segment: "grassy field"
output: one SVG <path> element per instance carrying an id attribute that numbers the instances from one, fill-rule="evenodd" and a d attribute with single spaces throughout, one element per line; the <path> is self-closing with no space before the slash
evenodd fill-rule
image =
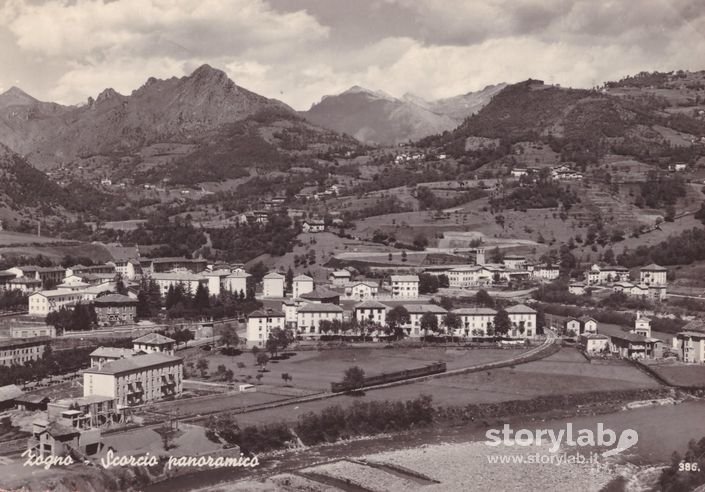
<path id="1" fill-rule="evenodd" d="M 570 393 L 627 389 L 654 388 L 659 386 L 657 382 L 635 368 L 625 363 L 591 364 L 574 349 L 564 349 L 554 355 L 539 361 L 518 365 L 513 368 L 505 368 L 463 375 L 437 378 L 422 382 L 366 391 L 363 397 L 343 395 L 333 398 L 238 415 L 237 420 L 240 425 L 247 425 L 279 421 L 295 421 L 299 416 L 311 411 L 317 412 L 331 405 L 349 406 L 359 399 L 370 400 L 408 400 L 423 394 L 431 395 L 436 405 L 460 405 L 490 403 L 531 398 L 542 395 L 557 395 Z"/>
<path id="2" fill-rule="evenodd" d="M 315 351 L 300 351 L 287 360 L 270 361 L 261 382 L 266 385 L 281 386 L 285 383 L 280 376 L 285 372 L 293 377 L 291 384 L 296 388 L 318 391 L 330 390 L 330 383 L 341 380 L 346 369 L 356 365 L 362 368 L 368 376 L 386 372 L 417 368 L 436 361 L 445 361 L 449 370 L 508 358 L 523 350 L 519 349 L 464 349 L 427 347 L 429 348 L 396 348 L 392 349 L 368 348 Z M 206 356 L 211 373 L 221 364 L 233 370 L 236 379 L 243 381 L 249 376 L 253 378 L 258 374 L 252 353 L 244 353 L 234 357 L 215 354 Z M 238 361 L 244 363 L 246 368 L 237 368 Z"/>
<path id="3" fill-rule="evenodd" d="M 648 361 L 649 367 L 671 384 L 683 386 L 694 386 L 705 387 L 705 365 L 695 365 L 672 362 L 658 362 L 652 363 Z"/>

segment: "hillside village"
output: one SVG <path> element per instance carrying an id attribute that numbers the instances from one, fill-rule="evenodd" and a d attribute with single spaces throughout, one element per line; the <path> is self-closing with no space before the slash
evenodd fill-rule
<path id="1" fill-rule="evenodd" d="M 473 111 L 454 123 L 432 120 L 438 132 L 404 138 L 396 130 L 381 143 L 370 134 L 349 136 L 319 125 L 336 115 L 336 100 L 301 113 L 235 86 L 224 73 L 205 65 L 182 79 L 152 80 L 129 96 L 107 91 L 84 108 L 50 107 L 38 101 L 0 107 L 0 118 L 14 122 L 0 157 L 7 184 L 0 184 L 2 227 L 0 239 L 0 456 L 16 459 L 23 451 L 96 463 L 109 452 L 248 455 L 364 435 L 354 431 L 321 433 L 312 424 L 332 404 L 352 422 L 356 404 L 382 413 L 391 400 L 408 402 L 407 429 L 386 416 L 379 432 L 411 429 L 461 413 L 473 421 L 497 416 L 535 415 L 610 404 L 668 404 L 702 398 L 705 384 L 705 73 L 684 72 L 637 76 L 588 90 L 567 89 L 535 80 L 490 87 L 491 97 L 476 97 Z M 194 104 L 215 125 L 207 130 L 195 123 L 183 141 L 172 127 L 174 109 L 160 90 L 168 86 L 181 95 L 209 87 L 214 105 Z M 99 132 L 131 134 L 131 124 L 161 116 L 165 127 L 152 128 L 148 139 L 101 140 Z M 19 145 L 17 114 L 42 116 Z M 376 99 L 380 95 L 357 89 L 351 96 Z M 118 106 L 132 117 L 114 123 Z M 82 145 L 64 139 L 80 130 Z"/>

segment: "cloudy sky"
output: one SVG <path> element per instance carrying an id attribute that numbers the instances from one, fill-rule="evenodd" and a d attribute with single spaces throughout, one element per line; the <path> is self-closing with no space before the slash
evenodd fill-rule
<path id="1" fill-rule="evenodd" d="M 279 98 L 297 109 L 306 109 L 325 94 L 339 93 L 354 84 L 385 91 L 398 97 L 408 91 L 428 99 L 453 96 L 500 82 L 513 82 L 532 77 L 567 86 L 588 87 L 644 70 L 705 69 L 705 8 L 700 0 L 173 0 L 0 0 L 0 89 L 5 90 L 14 84 L 40 99 L 76 104 L 110 86 L 127 95 L 151 76 L 162 78 L 185 75 L 204 62 L 225 70 L 237 84 L 264 95 Z"/>

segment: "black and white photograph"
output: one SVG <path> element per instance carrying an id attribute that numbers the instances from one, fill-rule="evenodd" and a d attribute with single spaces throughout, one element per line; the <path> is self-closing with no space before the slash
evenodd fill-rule
<path id="1" fill-rule="evenodd" d="M 705 3 L 701 0 L 0 0 L 0 492 L 705 492 Z"/>

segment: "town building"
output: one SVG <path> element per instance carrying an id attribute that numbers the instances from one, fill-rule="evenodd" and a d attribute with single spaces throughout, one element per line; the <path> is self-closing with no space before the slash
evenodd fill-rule
<path id="1" fill-rule="evenodd" d="M 137 300 L 127 296 L 119 294 L 110 294 L 93 299 L 93 304 L 96 314 L 99 326 L 109 326 L 133 324 L 136 319 Z"/>
<path id="2" fill-rule="evenodd" d="M 16 339 L 12 338 L 0 339 L 0 366 L 4 366 L 23 365 L 28 362 L 36 361 L 42 358 L 49 343 L 49 339 L 42 337 L 36 337 L 27 339 Z"/>
<path id="3" fill-rule="evenodd" d="M 452 311 L 461 318 L 462 326 L 454 335 L 466 336 L 483 337 L 488 336 L 488 333 L 492 328 L 497 311 L 493 309 L 484 307 L 476 307 L 472 308 L 459 308 Z"/>
<path id="4" fill-rule="evenodd" d="M 537 321 L 537 313 L 534 309 L 522 304 L 506 307 L 506 310 L 509 316 L 512 326 L 509 334 L 513 337 L 532 337 L 536 335 Z"/>
<path id="5" fill-rule="evenodd" d="M 285 316 L 285 323 L 287 328 L 295 328 L 297 323 L 297 316 L 298 308 L 305 304 L 304 300 L 296 298 L 288 298 L 283 301 L 282 305 L 282 309 Z"/>
<path id="6" fill-rule="evenodd" d="M 40 291 L 43 284 L 41 280 L 34 278 L 22 277 L 18 277 L 9 280 L 7 286 L 8 290 L 17 290 L 23 293 L 29 294 Z"/>
<path id="7" fill-rule="evenodd" d="M 581 322 L 578 318 L 570 317 L 565 319 L 563 323 L 564 333 L 569 336 L 578 336 L 581 332 Z"/>
<path id="8" fill-rule="evenodd" d="M 370 321 L 382 326 L 386 325 L 386 318 L 387 306 L 377 301 L 371 300 L 367 300 L 353 306 L 353 310 L 354 318 L 360 323 Z"/>
<path id="9" fill-rule="evenodd" d="M 569 285 L 568 289 L 569 293 L 574 295 L 581 296 L 586 294 L 587 292 L 585 283 L 579 282 L 571 282 Z"/>
<path id="10" fill-rule="evenodd" d="M 705 363 L 705 332 L 695 331 L 681 331 L 676 336 L 676 348 L 678 351 L 679 358 L 684 362 L 689 363 L 696 363 L 701 364 Z"/>
<path id="11" fill-rule="evenodd" d="M 527 267 L 528 271 L 530 272 L 532 277 L 538 279 L 551 281 L 559 278 L 560 274 L 560 268 L 555 265 L 550 265 L 542 264 L 540 265 L 531 265 Z"/>
<path id="12" fill-rule="evenodd" d="M 299 308 L 297 312 L 297 332 L 303 335 L 320 335 L 320 322 L 326 320 L 331 322 L 335 320 L 343 322 L 343 308 L 335 304 L 329 303 L 306 303 Z"/>
<path id="13" fill-rule="evenodd" d="M 275 272 L 271 272 L 263 277 L 263 292 L 262 297 L 267 298 L 284 298 L 284 288 L 285 276 Z"/>
<path id="14" fill-rule="evenodd" d="M 391 275 L 392 299 L 416 299 L 419 295 L 419 277 L 416 275 Z"/>
<path id="15" fill-rule="evenodd" d="M 347 270 L 337 270 L 330 273 L 329 279 L 332 284 L 336 286 L 343 286 L 347 284 L 351 281 L 351 272 Z"/>
<path id="16" fill-rule="evenodd" d="M 660 340 L 643 336 L 632 332 L 624 332 L 610 335 L 610 348 L 611 352 L 623 358 L 639 359 L 640 358 L 656 358 L 658 353 L 658 345 L 662 343 Z"/>
<path id="17" fill-rule="evenodd" d="M 588 285 L 593 285 L 617 282 L 629 282 L 629 271 L 627 268 L 619 266 L 601 266 L 597 264 L 593 264 L 589 270 L 585 272 L 585 280 Z"/>
<path id="18" fill-rule="evenodd" d="M 578 318 L 580 325 L 580 329 L 578 335 L 586 334 L 593 334 L 597 333 L 597 322 L 594 318 L 587 316 L 582 316 Z"/>
<path id="19" fill-rule="evenodd" d="M 228 284 L 227 279 L 232 273 L 229 269 L 216 269 L 218 270 L 206 271 L 202 272 L 201 275 L 208 279 L 208 284 L 209 294 L 213 296 L 219 296 L 224 289 L 227 284 Z"/>
<path id="20" fill-rule="evenodd" d="M 161 353 L 152 353 L 144 355 L 138 355 L 103 364 L 100 368 L 94 367 L 84 370 L 84 379 L 83 383 L 84 397 L 95 395 L 108 396 L 116 400 L 118 406 L 129 407 L 147 404 L 168 397 L 178 397 L 182 395 L 183 365 L 183 358 Z"/>
<path id="21" fill-rule="evenodd" d="M 156 273 L 180 272 L 181 273 L 199 273 L 206 269 L 208 262 L 204 259 L 191 259 L 176 257 L 164 257 L 160 258 L 140 258 L 140 264 L 143 274 L 150 276 Z"/>
<path id="22" fill-rule="evenodd" d="M 377 283 L 372 281 L 357 281 L 344 285 L 344 296 L 349 299 L 363 300 L 374 299 L 378 297 L 378 293 L 379 287 Z"/>
<path id="23" fill-rule="evenodd" d="M 50 312 L 57 311 L 63 307 L 70 307 L 84 300 L 83 291 L 73 291 L 60 289 L 54 290 L 46 290 L 34 293 L 29 296 L 28 305 L 28 309 L 29 315 L 34 316 L 46 317 Z"/>
<path id="24" fill-rule="evenodd" d="M 303 294 L 309 293 L 314 290 L 314 279 L 307 275 L 302 274 L 293 278 L 292 285 L 292 294 L 293 298 L 299 298 Z"/>
<path id="25" fill-rule="evenodd" d="M 465 288 L 479 285 L 481 283 L 481 279 L 486 280 L 486 272 L 483 266 L 479 265 L 469 265 L 453 268 L 447 271 L 447 274 L 449 282 L 449 287 L 454 288 Z"/>
<path id="26" fill-rule="evenodd" d="M 176 288 L 180 285 L 187 292 L 194 294 L 197 292 L 199 285 L 203 285 L 203 287 L 208 287 L 209 282 L 207 278 L 202 275 L 186 272 L 171 272 L 167 273 L 152 273 L 151 278 L 158 286 L 164 297 L 168 292 L 170 287 Z"/>
<path id="27" fill-rule="evenodd" d="M 246 295 L 250 290 L 254 288 L 253 276 L 242 269 L 237 269 L 227 276 L 225 280 L 224 289 L 233 293 L 238 294 Z"/>
<path id="28" fill-rule="evenodd" d="M 606 335 L 595 333 L 585 333 L 580 335 L 578 343 L 580 347 L 587 353 L 592 355 L 609 353 L 609 346 L 610 338 Z"/>
<path id="29" fill-rule="evenodd" d="M 325 231 L 326 227 L 324 220 L 309 219 L 311 220 L 305 220 L 302 225 L 302 231 L 306 233 L 316 233 Z"/>
<path id="30" fill-rule="evenodd" d="M 125 259 L 115 260 L 115 272 L 123 278 L 131 281 L 135 279 L 142 274 L 141 266 L 139 260 L 133 258 L 131 259 Z"/>
<path id="31" fill-rule="evenodd" d="M 408 336 L 413 337 L 420 337 L 425 335 L 421 329 L 421 319 L 424 314 L 430 313 L 436 316 L 437 318 L 439 328 L 443 327 L 443 317 L 447 314 L 447 310 L 440 306 L 433 304 L 405 304 L 404 307 L 408 312 L 410 316 L 410 320 L 408 324 L 401 327 L 405 330 Z"/>
<path id="32" fill-rule="evenodd" d="M 641 312 L 637 310 L 634 329 L 632 331 L 637 334 L 646 337 L 651 337 L 651 322 L 650 318 L 643 316 Z"/>
<path id="33" fill-rule="evenodd" d="M 248 316 L 247 325 L 247 345 L 251 347 L 253 346 L 264 347 L 272 331 L 276 329 L 284 330 L 285 326 L 286 318 L 284 313 L 270 309 L 258 310 L 253 312 Z"/>
<path id="34" fill-rule="evenodd" d="M 10 338 L 16 339 L 21 338 L 25 339 L 41 337 L 54 338 L 56 337 L 56 328 L 52 325 L 41 325 L 19 324 L 10 327 Z"/>
<path id="35" fill-rule="evenodd" d="M 130 348 L 110 347 L 106 347 L 100 346 L 89 354 L 90 362 L 90 366 L 100 368 L 104 364 L 118 360 L 134 356 L 135 354 L 134 350 Z"/>
<path id="36" fill-rule="evenodd" d="M 517 255 L 506 255 L 502 260 L 504 266 L 509 269 L 516 270 L 524 269 L 526 265 L 526 257 Z"/>
<path id="37" fill-rule="evenodd" d="M 640 283 L 650 286 L 663 286 L 667 285 L 667 276 L 668 270 L 661 266 L 652 263 L 640 269 Z"/>
<path id="38" fill-rule="evenodd" d="M 313 303 L 340 304 L 340 293 L 321 286 L 317 286 L 311 291 L 300 295 L 300 298 L 306 302 Z"/>
<path id="39" fill-rule="evenodd" d="M 83 265 L 75 265 L 67 268 L 63 277 L 74 276 L 82 277 L 86 275 L 95 274 L 104 274 L 109 275 L 113 280 L 117 273 L 115 264 L 111 262 L 106 264 L 85 266 Z"/>
<path id="40" fill-rule="evenodd" d="M 174 356 L 175 351 L 176 341 L 173 339 L 158 333 L 150 333 L 133 340 L 133 352 L 143 352 L 148 354 L 155 353 L 161 353 Z"/>
<path id="41" fill-rule="evenodd" d="M 67 456 L 90 456 L 99 453 L 101 442 L 101 434 L 99 429 L 85 428 L 79 427 L 78 419 L 80 412 L 76 410 L 64 410 L 61 414 L 60 418 L 51 422 L 43 418 L 35 419 L 32 423 L 32 434 L 27 443 L 28 450 L 34 455 L 41 458 L 50 457 L 63 458 Z"/>
<path id="42" fill-rule="evenodd" d="M 11 290 L 11 287 L 9 286 L 9 282 L 17 277 L 15 273 L 5 270 L 0 272 L 0 290 Z"/>
<path id="43" fill-rule="evenodd" d="M 117 408 L 116 400 L 109 396 L 94 395 L 87 397 L 80 397 L 60 399 L 47 404 L 47 416 L 50 421 L 63 417 L 64 412 L 71 410 L 72 419 L 72 425 L 81 428 L 104 428 L 125 422 L 126 413 Z"/>

